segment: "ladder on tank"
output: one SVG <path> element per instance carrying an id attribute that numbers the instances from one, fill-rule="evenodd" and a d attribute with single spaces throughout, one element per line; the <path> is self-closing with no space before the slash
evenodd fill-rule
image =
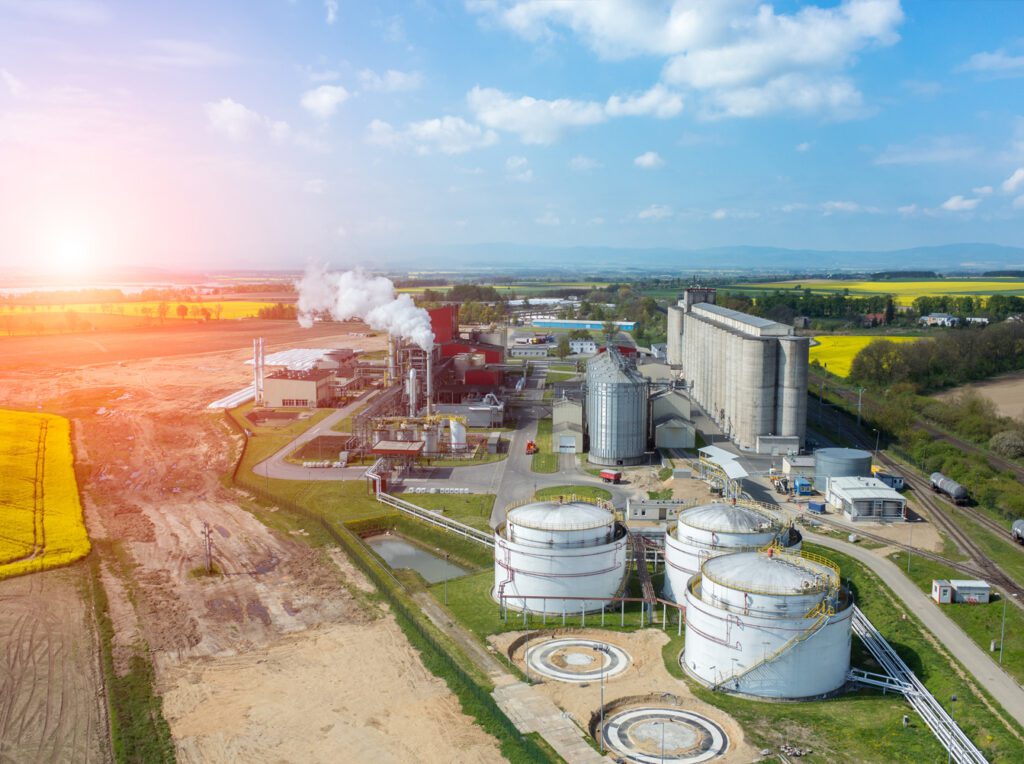
<path id="1" fill-rule="evenodd" d="M 734 682 L 773 662 L 796 645 L 808 639 L 819 631 L 830 621 L 833 613 L 826 609 L 821 609 L 819 605 L 807 615 L 818 614 L 814 623 L 804 631 L 794 636 L 772 652 L 743 670 L 713 685 L 712 689 L 716 691 L 730 682 Z"/>

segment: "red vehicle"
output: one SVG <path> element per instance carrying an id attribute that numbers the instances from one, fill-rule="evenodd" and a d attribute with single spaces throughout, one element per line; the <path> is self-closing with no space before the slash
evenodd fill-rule
<path id="1" fill-rule="evenodd" d="M 613 470 L 602 470 L 599 475 L 605 483 L 611 483 L 620 484 L 622 477 L 622 472 Z"/>
<path id="2" fill-rule="evenodd" d="M 538 449 L 534 441 L 531 440 L 526 443 L 525 454 L 530 455 L 537 453 Z"/>

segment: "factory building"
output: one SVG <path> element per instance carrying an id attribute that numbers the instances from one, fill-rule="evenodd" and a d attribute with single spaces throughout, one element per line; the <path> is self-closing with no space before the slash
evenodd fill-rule
<path id="1" fill-rule="evenodd" d="M 606 352 L 592 358 L 587 362 L 586 383 L 586 418 L 589 443 L 588 461 L 598 465 L 620 466 L 638 464 L 644 462 L 648 444 L 647 419 L 649 383 L 640 375 L 632 361 L 625 358 L 614 348 L 609 348 Z"/>
<path id="2" fill-rule="evenodd" d="M 560 503 L 544 501 L 523 505 L 508 512 L 506 522 L 495 531 L 495 584 L 492 595 L 499 603 L 512 609 L 548 614 L 589 612 L 604 607 L 607 599 L 620 595 L 626 582 L 628 540 L 625 527 L 616 522 L 612 512 L 591 504 L 580 502 Z"/>
<path id="3" fill-rule="evenodd" d="M 793 327 L 716 305 L 714 289 L 687 289 L 678 305 L 669 308 L 667 353 L 670 365 L 677 367 L 689 386 L 691 396 L 740 448 L 764 453 L 796 451 L 803 445 L 806 426 L 806 402 L 809 338 L 795 336 Z"/>
<path id="4" fill-rule="evenodd" d="M 775 517 L 758 507 L 720 503 L 712 503 L 686 509 L 679 513 L 674 527 L 669 528 L 665 535 L 665 576 L 664 597 L 682 603 L 686 585 L 693 576 L 697 575 L 703 562 L 714 557 L 740 552 L 755 551 L 776 542 L 789 549 L 798 550 L 803 542 L 799 532 L 792 528 L 784 528 Z"/>
<path id="5" fill-rule="evenodd" d="M 773 547 L 761 552 L 744 552 L 714 557 L 702 563 L 699 575 L 693 577 L 684 590 L 686 638 L 681 664 L 689 676 L 714 689 L 771 699 L 807 699 L 831 694 L 845 686 L 850 665 L 852 601 L 841 583 L 838 567 L 823 558 L 785 552 Z"/>
<path id="6" fill-rule="evenodd" d="M 329 405 L 333 400 L 332 383 L 334 379 L 334 373 L 326 369 L 311 368 L 298 370 L 284 369 L 266 375 L 263 381 L 265 405 L 273 408 L 316 407 Z"/>
<path id="7" fill-rule="evenodd" d="M 906 519 L 906 499 L 895 490 L 877 478 L 871 477 L 833 477 L 828 480 L 827 501 L 835 509 L 842 512 L 849 521 L 902 521 Z"/>

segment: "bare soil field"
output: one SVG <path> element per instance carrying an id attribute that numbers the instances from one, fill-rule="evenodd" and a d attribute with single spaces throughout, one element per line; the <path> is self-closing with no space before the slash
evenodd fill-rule
<path id="1" fill-rule="evenodd" d="M 319 326 L 308 333 L 286 322 L 258 321 L 211 332 L 209 324 L 193 330 L 83 337 L 12 338 L 0 341 L 0 406 L 48 410 L 71 417 L 87 524 L 93 539 L 118 541 L 123 561 L 104 560 L 102 578 L 114 627 L 115 670 L 122 674 L 141 644 L 147 646 L 155 664 L 158 690 L 166 697 L 179 754 L 194 760 L 337 760 L 341 730 L 378 729 L 393 732 L 384 705 L 366 699 L 369 681 L 380 698 L 405 699 L 422 715 L 420 735 L 379 734 L 372 744 L 382 760 L 408 760 L 412 739 L 421 755 L 429 746 L 439 761 L 497 757 L 495 742 L 462 714 L 454 697 L 426 671 L 390 618 L 375 618 L 349 591 L 359 574 L 324 553 L 267 528 L 237 505 L 241 497 L 220 482 L 241 445 L 221 414 L 205 411 L 207 403 L 248 383 L 251 340 L 257 331 L 274 347 L 358 346 L 371 351 L 383 346 L 383 339 L 348 336 L 362 325 Z M 0 656 L 27 650 L 25 634 L 63 633 L 53 622 L 66 622 L 67 648 L 87 651 L 92 635 L 74 585 L 66 585 L 61 596 L 39 589 L 44 578 L 29 577 L 0 586 Z M 83 669 L 75 673 L 74 694 L 89 707 L 64 722 L 63 738 L 79 740 L 72 755 L 50 756 L 55 723 L 44 714 L 20 712 L 18 745 L 31 754 L 15 760 L 97 760 L 105 733 L 95 718 L 102 706 L 100 677 Z M 57 696 L 67 678 L 37 646 L 38 660 L 17 662 L 16 684 L 44 696 Z M 236 716 L 208 713 L 229 688 L 233 707 L 252 710 L 251 724 Z M 222 576 L 196 575 L 205 563 L 204 529 L 211 529 L 214 558 Z M 294 713 L 271 712 L 264 691 L 289 700 Z M 314 691 L 330 687 L 330 702 L 308 703 Z M 363 678 L 370 662 L 381 667 L 374 676 Z M 65 648 L 51 635 L 52 656 Z M 320 729 L 330 723 L 338 728 L 333 737 Z M 395 725 L 405 721 L 394 708 Z"/>
<path id="2" fill-rule="evenodd" d="M 101 692 L 100 668 L 90 602 L 87 594 L 88 568 L 82 562 L 69 568 L 37 573 L 0 582 L 0 762 L 105 762 L 108 757 L 105 716 Z"/>
<path id="3" fill-rule="evenodd" d="M 949 399 L 967 390 L 972 390 L 995 404 L 998 413 L 1003 416 L 1024 419 L 1024 372 L 1015 372 L 1000 376 L 985 381 L 972 383 L 935 395 L 940 399 Z"/>

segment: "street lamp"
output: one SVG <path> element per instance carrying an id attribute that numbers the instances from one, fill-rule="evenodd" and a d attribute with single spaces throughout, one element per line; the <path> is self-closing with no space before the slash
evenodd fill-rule
<path id="1" fill-rule="evenodd" d="M 907 573 L 910 574 L 911 560 L 912 538 L 912 532 L 913 526 L 908 519 L 908 533 L 909 537 L 908 541 L 907 560 Z"/>
<path id="2" fill-rule="evenodd" d="M 877 457 L 879 447 L 880 431 L 876 428 L 871 428 L 876 435 L 876 441 L 875 445 L 874 454 Z"/>
<path id="3" fill-rule="evenodd" d="M 605 661 L 603 656 L 601 660 L 600 689 L 600 750 L 603 755 L 604 752 L 604 699 Z M 610 649 L 604 645 L 597 645 L 595 649 L 610 658 Z"/>
<path id="4" fill-rule="evenodd" d="M 1006 597 L 1006 593 L 1004 590 L 1003 595 L 1002 620 L 1000 641 L 999 660 L 999 664 L 1002 665 L 1003 659 L 1003 644 L 1005 636 L 1006 605 L 1007 600 Z M 1016 592 L 1011 596 L 1017 597 Z"/>
<path id="5" fill-rule="evenodd" d="M 661 764 L 664 764 L 665 756 L 665 723 L 664 719 L 661 723 Z"/>

